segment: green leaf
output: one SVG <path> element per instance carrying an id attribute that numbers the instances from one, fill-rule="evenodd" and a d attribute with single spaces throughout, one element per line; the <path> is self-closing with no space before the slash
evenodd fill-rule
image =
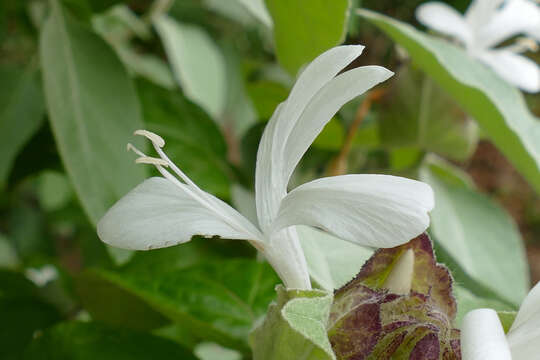
<path id="1" fill-rule="evenodd" d="M 395 147 L 408 147 L 415 146 L 425 151 L 431 151 L 456 160 L 466 160 L 475 149 L 478 138 L 477 126 L 460 110 L 452 99 L 436 84 L 431 79 L 412 68 L 408 67 L 398 73 L 391 90 L 386 99 L 385 110 L 379 114 L 380 123 L 379 127 L 381 140 L 385 145 Z"/>
<path id="2" fill-rule="evenodd" d="M 335 359 L 326 331 L 330 308 L 333 294 L 318 290 L 285 290 L 281 285 L 276 288 L 279 297 L 270 306 L 264 322 L 255 328 L 250 336 L 250 344 L 252 348 L 255 360 L 301 359 L 312 360 L 324 360 Z"/>
<path id="3" fill-rule="evenodd" d="M 9 269 L 17 267 L 19 264 L 19 260 L 16 251 L 14 247 L 7 237 L 0 233 L 0 268 L 7 268 Z"/>
<path id="4" fill-rule="evenodd" d="M 38 72 L 31 66 L 24 70 L 11 67 L 3 66 L 0 69 L 0 77 L 2 80 L 0 83 L 0 154 L 2 154 L 2 160 L 0 163 L 0 189 L 4 187 L 16 156 L 25 144 L 37 131 L 43 123 L 44 116 L 44 102 L 39 79 Z"/>
<path id="5" fill-rule="evenodd" d="M 230 189 L 230 177 L 231 171 L 227 161 L 227 148 L 223 137 L 218 127 L 202 109 L 188 100 L 180 93 L 167 90 L 146 81 L 137 81 L 137 88 L 143 108 L 144 119 L 149 129 L 163 137 L 166 142 L 165 150 L 170 158 L 200 187 L 207 191 L 222 197 L 228 198 Z"/>
<path id="6" fill-rule="evenodd" d="M 495 299 L 491 299 L 479 296 L 476 295 L 465 287 L 458 285 L 454 287 L 454 289 L 458 305 L 458 311 L 456 317 L 456 325 L 460 327 L 464 316 L 469 312 L 476 309 L 485 308 L 490 308 L 495 310 L 505 318 L 505 324 L 508 324 L 510 314 L 515 314 L 515 308 L 499 301 Z M 511 320 L 513 323 L 513 318 Z"/>
<path id="7" fill-rule="evenodd" d="M 177 80 L 187 97 L 205 109 L 216 121 L 220 122 L 226 101 L 226 84 L 225 61 L 221 52 L 209 35 L 199 28 L 193 25 L 181 24 L 169 16 L 164 15 L 154 20 L 154 24 L 162 41 Z"/>
<path id="8" fill-rule="evenodd" d="M 114 7 L 105 13 L 93 16 L 92 21 L 93 28 L 99 34 L 112 46 L 123 63 L 133 73 L 152 81 L 157 84 L 169 89 L 175 88 L 176 84 L 172 72 L 164 60 L 155 55 L 146 53 L 142 53 L 132 45 L 131 40 L 135 36 L 143 40 L 149 40 L 151 37 L 151 28 L 149 24 L 138 17 L 128 6 L 123 4 Z"/>
<path id="9" fill-rule="evenodd" d="M 248 259 L 237 259 L 200 263 L 187 267 L 181 265 L 168 268 L 156 266 L 146 267 L 144 271 L 127 268 L 122 271 L 93 270 L 84 275 L 93 281 L 81 284 L 84 296 L 82 297 L 93 315 L 105 321 L 108 314 L 115 312 L 114 316 L 118 319 L 129 316 L 138 317 L 136 313 L 123 309 L 122 301 L 115 303 L 111 290 L 136 297 L 139 303 L 184 327 L 189 329 L 190 336 L 199 341 L 211 341 L 232 349 L 246 350 L 247 335 L 254 322 L 265 313 L 268 305 L 274 296 L 274 288 L 279 280 L 269 265 Z M 103 299 L 109 299 L 110 305 L 105 304 Z M 102 286 L 93 285 L 102 282 Z"/>
<path id="10" fill-rule="evenodd" d="M 360 10 L 358 13 L 377 26 L 408 51 L 414 62 L 418 66 L 430 76 L 460 104 L 478 123 L 482 129 L 537 191 L 540 191 L 540 121 L 530 113 L 522 95 L 518 90 L 498 77 L 493 71 L 468 55 L 463 50 L 448 42 L 425 34 L 406 24 L 367 10 Z"/>
<path id="11" fill-rule="evenodd" d="M 345 139 L 345 130 L 342 124 L 338 119 L 334 117 L 330 120 L 317 137 L 314 141 L 313 146 L 317 147 L 317 148 L 326 150 L 335 151 L 340 150 Z"/>
<path id="12" fill-rule="evenodd" d="M 464 175 L 451 173 L 451 167 L 443 168 L 432 162 L 428 163 L 421 168 L 420 179 L 431 185 L 435 195 L 435 207 L 431 214 L 431 230 L 440 246 L 456 261 L 466 274 L 498 295 L 501 300 L 519 305 L 527 293 L 529 286 L 529 280 L 528 269 L 522 240 L 519 232 L 509 215 L 499 206 L 484 195 L 479 193 L 468 187 L 459 179 Z M 440 175 L 450 172 L 447 176 Z"/>
<path id="13" fill-rule="evenodd" d="M 259 117 L 259 119 L 268 120 L 272 115 L 279 104 L 287 98 L 289 91 L 284 85 L 276 82 L 265 80 L 248 83 L 247 87 L 247 91 L 252 100 Z"/>
<path id="14" fill-rule="evenodd" d="M 264 0 L 236 0 L 243 6 L 254 16 L 263 24 L 270 28 L 273 26 L 272 20 L 265 5 Z"/>
<path id="15" fill-rule="evenodd" d="M 56 210 L 67 204 L 72 195 L 72 191 L 71 186 L 66 176 L 62 173 L 54 171 L 43 171 L 38 178 L 38 185 L 37 194 L 41 205 L 45 210 L 50 211 Z"/>
<path id="16" fill-rule="evenodd" d="M 277 57 L 281 65 L 292 75 L 296 75 L 301 66 L 311 61 L 322 52 L 341 43 L 344 38 L 347 27 L 349 0 L 266 0 L 266 5 L 274 22 L 274 37 Z"/>
<path id="17" fill-rule="evenodd" d="M 224 348 L 214 343 L 201 343 L 195 348 L 194 353 L 202 360 L 241 360 L 242 358 L 241 354 L 238 352 L 230 349 Z"/>
<path id="18" fill-rule="evenodd" d="M 373 250 L 351 243 L 335 237 L 327 233 L 305 226 L 297 226 L 297 230 L 301 245 L 304 251 L 310 276 L 320 286 L 325 290 L 332 291 L 341 287 L 351 280 L 360 270 L 365 261 L 373 254 Z"/>
<path id="19" fill-rule="evenodd" d="M 134 88 L 124 68 L 113 52 L 102 40 L 83 25 L 75 22 L 61 7 L 58 1 L 53 0 L 51 13 L 43 29 L 40 40 L 40 50 L 48 111 L 58 148 L 69 176 L 86 212 L 95 224 L 113 203 L 144 179 L 145 175 L 144 167 L 134 165 L 132 157 L 125 150 L 126 143 L 131 140 L 133 131 L 143 127 L 139 106 Z"/>
<path id="20" fill-rule="evenodd" d="M 89 360 L 93 359 L 108 360 L 140 360 L 166 358 L 188 360 L 193 360 L 197 359 L 192 353 L 173 342 L 147 333 L 141 333 L 123 329 L 115 329 L 94 323 L 72 322 L 67 322 L 58 325 L 46 331 L 33 342 L 26 352 L 24 358 L 26 360 Z"/>

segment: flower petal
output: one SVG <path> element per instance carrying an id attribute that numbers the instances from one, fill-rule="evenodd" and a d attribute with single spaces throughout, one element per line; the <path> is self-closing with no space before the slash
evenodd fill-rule
<path id="1" fill-rule="evenodd" d="M 260 226 L 264 230 L 268 227 L 278 210 L 280 201 L 286 194 L 287 183 L 289 179 L 284 170 L 285 154 L 284 149 L 291 132 L 298 119 L 313 96 L 327 83 L 333 78 L 347 65 L 360 55 L 364 47 L 359 45 L 353 46 L 352 45 L 335 47 L 322 54 L 310 63 L 300 75 L 293 88 L 287 100 L 276 109 L 265 130 L 258 149 L 256 172 L 256 194 L 257 210 Z"/>
<path id="2" fill-rule="evenodd" d="M 461 347 L 463 360 L 482 360 L 486 359 L 493 360 L 512 360 L 509 347 L 505 336 L 504 331 L 497 314 L 494 310 L 488 309 L 478 309 L 470 312 L 463 319 L 461 330 Z"/>
<path id="3" fill-rule="evenodd" d="M 532 359 L 540 354 L 540 283 L 538 283 L 529 293 L 523 302 L 511 328 L 507 336 L 513 358 L 516 359 Z"/>
<path id="4" fill-rule="evenodd" d="M 472 35 L 471 30 L 463 15 L 458 12 L 453 8 L 446 4 L 441 2 L 428 2 L 419 6 L 416 11 L 416 17 L 418 21 L 427 27 L 442 33 L 455 37 L 465 44 L 469 44 L 472 39 Z"/>
<path id="5" fill-rule="evenodd" d="M 504 2 L 506 0 L 473 0 L 470 5 L 465 14 L 465 17 L 467 21 L 472 28 L 477 30 L 482 28 L 494 17 L 497 11 Z"/>
<path id="6" fill-rule="evenodd" d="M 478 40 L 480 44 L 486 48 L 494 46 L 518 34 L 532 34 L 540 28 L 540 7 L 532 1 L 528 0 L 513 0 L 505 2 L 505 4 L 483 28 L 479 29 Z"/>
<path id="7" fill-rule="evenodd" d="M 253 225 L 227 204 L 207 193 L 203 200 L 191 190 L 189 186 L 184 184 L 175 184 L 164 178 L 155 177 L 146 180 L 135 188 L 116 203 L 104 216 L 98 224 L 98 234 L 101 240 L 110 245 L 122 248 L 137 250 L 146 250 L 171 246 L 189 241 L 194 235 L 211 236 L 218 236 L 230 239 L 240 239 L 256 241 L 262 241 L 262 235 Z"/>
<path id="8" fill-rule="evenodd" d="M 429 185 L 421 182 L 399 177 L 383 175 L 346 175 L 319 179 L 300 186 L 289 193 L 282 202 L 277 218 L 271 228 L 275 231 L 293 225 L 308 225 L 320 228 L 345 240 L 365 246 L 380 247 L 393 247 L 408 241 L 423 232 L 429 225 L 428 213 L 434 206 L 433 192 Z"/>
<path id="9" fill-rule="evenodd" d="M 535 93 L 540 91 L 540 67 L 534 61 L 522 56 L 506 50 L 493 50 L 483 52 L 477 55 L 483 62 L 492 67 L 495 72 L 506 81 L 527 92 Z"/>
<path id="10" fill-rule="evenodd" d="M 313 97 L 296 123 L 293 128 L 286 144 L 285 151 L 286 168 L 285 177 L 289 179 L 297 164 L 324 127 L 344 104 L 356 97 L 364 93 L 376 85 L 386 80 L 392 76 L 394 73 L 380 66 L 364 66 L 343 73 L 331 80 Z"/>

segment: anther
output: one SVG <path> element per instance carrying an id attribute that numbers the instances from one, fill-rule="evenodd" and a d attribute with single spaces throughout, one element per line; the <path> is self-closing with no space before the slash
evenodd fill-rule
<path id="1" fill-rule="evenodd" d="M 148 139 L 154 144 L 160 148 L 161 148 L 165 145 L 165 141 L 158 135 L 152 132 L 145 130 L 136 130 L 133 135 L 138 135 L 146 137 Z"/>
<path id="2" fill-rule="evenodd" d="M 130 143 L 128 143 L 127 146 L 127 151 L 132 151 L 141 157 L 146 157 L 146 154 L 145 154 Z"/>
<path id="3" fill-rule="evenodd" d="M 168 162 L 160 158 L 157 158 L 145 156 L 141 156 L 135 160 L 136 163 L 143 164 L 149 164 L 153 165 L 166 167 L 169 165 Z"/>

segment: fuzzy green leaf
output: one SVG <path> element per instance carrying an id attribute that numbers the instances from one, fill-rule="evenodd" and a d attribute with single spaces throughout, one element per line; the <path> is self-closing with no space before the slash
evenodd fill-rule
<path id="1" fill-rule="evenodd" d="M 264 322 L 254 329 L 250 336 L 250 342 L 254 355 L 254 360 L 302 359 L 311 360 L 329 360 L 335 358 L 327 336 L 326 329 L 332 298 L 332 294 L 318 290 L 285 290 L 281 285 L 276 288 L 279 297 L 270 306 Z"/>

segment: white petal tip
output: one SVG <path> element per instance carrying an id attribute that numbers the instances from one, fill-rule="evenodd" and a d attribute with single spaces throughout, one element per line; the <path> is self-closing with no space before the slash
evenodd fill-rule
<path id="1" fill-rule="evenodd" d="M 138 135 L 143 136 L 150 140 L 153 144 L 161 148 L 165 145 L 165 141 L 158 135 L 152 132 L 145 130 L 139 129 L 141 130 L 136 130 L 133 135 Z"/>

